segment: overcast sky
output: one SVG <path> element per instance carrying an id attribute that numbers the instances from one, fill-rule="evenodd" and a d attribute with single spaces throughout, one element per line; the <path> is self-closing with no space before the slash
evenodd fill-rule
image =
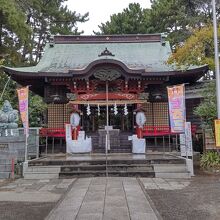
<path id="1" fill-rule="evenodd" d="M 127 8 L 129 4 L 135 2 L 140 4 L 142 8 L 150 8 L 150 0 L 68 0 L 67 4 L 69 9 L 72 11 L 76 11 L 78 13 L 85 14 L 83 13 L 89 12 L 89 21 L 86 22 L 82 24 L 78 23 L 79 30 L 84 30 L 84 34 L 89 35 L 93 34 L 93 30 L 95 31 L 99 31 L 98 25 L 107 21 L 110 20 L 110 15 L 117 13 L 122 12 L 124 8 Z"/>

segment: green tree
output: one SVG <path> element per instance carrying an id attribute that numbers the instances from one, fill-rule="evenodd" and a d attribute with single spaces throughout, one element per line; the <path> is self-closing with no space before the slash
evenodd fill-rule
<path id="1" fill-rule="evenodd" d="M 129 4 L 128 8 L 124 9 L 122 13 L 114 14 L 110 17 L 110 21 L 108 21 L 104 24 L 99 25 L 101 32 L 95 33 L 98 34 L 129 34 L 146 33 L 147 31 L 148 23 L 149 19 L 148 17 L 149 13 L 149 9 L 142 9 L 139 3 L 132 3 L 130 4 Z"/>
<path id="2" fill-rule="evenodd" d="M 203 65 L 208 64 L 210 68 L 213 72 L 215 68 L 214 59 L 214 44 L 213 27 L 211 26 L 207 26 L 199 29 L 196 29 L 193 33 L 186 41 L 183 45 L 182 47 L 177 48 L 176 52 L 172 54 L 168 61 L 168 63 L 174 63 L 178 65 L 176 66 L 182 66 L 182 65 L 186 66 L 195 65 Z M 218 29 L 218 34 L 220 34 L 220 29 Z"/>
<path id="3" fill-rule="evenodd" d="M 168 39 L 172 45 L 177 45 L 185 41 L 191 35 L 194 28 L 199 28 L 206 24 L 210 22 L 212 18 L 212 9 L 210 0 L 151 0 L 152 4 L 150 16 L 150 25 L 152 29 L 151 32 L 168 32 Z"/>
<path id="4" fill-rule="evenodd" d="M 51 35 L 61 34 L 66 35 L 74 34 L 75 35 L 81 34 L 83 32 L 78 32 L 77 23 L 80 22 L 84 22 L 88 20 L 88 13 L 82 15 L 78 13 L 70 11 L 64 4 L 67 0 L 23 0 L 18 0 L 20 6 L 23 10 L 27 18 L 26 23 L 30 26 L 33 31 L 30 37 L 26 42 L 24 46 L 23 53 L 23 59 L 28 61 L 31 65 L 35 64 L 39 61 L 41 57 L 46 43 L 49 39 Z"/>
<path id="5" fill-rule="evenodd" d="M 214 121 L 217 117 L 217 113 L 216 94 L 216 87 L 215 82 L 214 80 L 206 84 L 202 93 L 204 98 L 203 99 L 203 100 L 198 107 L 195 108 L 194 113 L 195 114 L 201 117 L 202 120 L 205 127 L 206 128 L 212 129 L 213 133 L 214 131 Z"/>
<path id="6" fill-rule="evenodd" d="M 144 9 L 137 3 L 129 4 L 128 8 L 124 9 L 122 13 L 114 14 L 110 17 L 110 21 L 103 23 L 99 26 L 100 30 L 101 31 L 95 34 L 125 34 L 158 33 L 162 33 L 166 32 L 168 35 L 168 39 L 173 46 L 181 44 L 192 34 L 194 28 L 200 28 L 207 24 L 211 21 L 212 17 L 212 9 L 210 0 L 151 0 L 151 9 Z"/>
<path id="7" fill-rule="evenodd" d="M 30 31 L 30 27 L 26 24 L 26 20 L 25 16 L 15 0 L 0 0 L 0 57 L 4 58 L 4 63 L 8 65 L 13 66 L 21 63 L 21 56 L 20 51 L 21 47 L 25 40 L 29 37 Z"/>
<path id="8" fill-rule="evenodd" d="M 47 107 L 47 106 L 43 101 L 41 97 L 37 95 L 35 95 L 31 92 L 30 91 L 29 100 L 29 116 L 30 126 L 35 127 L 39 127 L 43 126 L 43 123 L 44 113 Z"/>
<path id="9" fill-rule="evenodd" d="M 193 65 L 203 65 L 208 64 L 212 73 L 215 69 L 214 56 L 214 47 L 213 26 L 207 26 L 200 29 L 196 29 L 192 35 L 188 38 L 182 47 L 177 48 L 176 52 L 172 54 L 168 61 L 170 63 L 174 63 L 179 67 L 183 66 L 187 67 Z M 196 107 L 194 113 L 199 116 L 200 116 L 206 128 L 211 128 L 214 132 L 214 121 L 217 117 L 216 96 L 216 89 L 215 80 L 206 83 L 204 89 L 202 93 L 203 99 L 200 105 Z M 204 78 L 210 78 L 208 75 Z M 220 35 L 220 28 L 218 31 Z"/>
<path id="10" fill-rule="evenodd" d="M 22 61 L 22 57 L 20 51 L 21 48 L 26 39 L 30 36 L 31 31 L 30 27 L 26 23 L 26 19 L 25 15 L 15 0 L 7 0 L 9 1 L 0 0 L 0 53 L 1 65 L 14 66 L 21 65 Z M 12 103 L 13 107 L 16 107 L 17 99 L 15 91 L 16 86 L 15 82 L 10 81 L 4 93 L 3 99 L 7 99 Z M 2 93 L 6 83 L 9 77 L 0 70 L 0 91 L 1 91 L 0 95 L 3 95 Z M 0 105 L 1 105 L 3 100 L 0 100 Z"/>
<path id="11" fill-rule="evenodd" d="M 1 65 L 11 66 L 15 67 L 20 65 L 27 66 L 32 65 L 37 63 L 41 57 L 43 49 L 51 34 L 79 34 L 77 27 L 77 22 L 83 22 L 87 20 L 88 14 L 82 15 L 70 11 L 64 4 L 67 0 L 0 0 L 0 55 Z M 40 119 L 46 107 L 41 98 L 30 93 L 29 104 L 30 122 L 31 126 L 40 126 Z M 18 100 L 16 90 L 17 85 L 14 81 L 10 80 L 1 100 L 0 101 L 0 107 L 2 104 L 3 100 L 9 100 L 14 108 L 18 108 Z M 0 96 L 9 77 L 0 70 Z"/>

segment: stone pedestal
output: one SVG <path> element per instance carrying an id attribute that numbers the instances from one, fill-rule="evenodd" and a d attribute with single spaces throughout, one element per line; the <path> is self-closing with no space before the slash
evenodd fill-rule
<path id="1" fill-rule="evenodd" d="M 21 136 L 23 135 L 19 136 L 16 136 L 0 137 L 0 151 L 2 150 L 4 151 L 13 152 L 15 155 L 17 159 L 17 160 L 22 161 L 24 160 L 25 152 L 25 136 Z"/>

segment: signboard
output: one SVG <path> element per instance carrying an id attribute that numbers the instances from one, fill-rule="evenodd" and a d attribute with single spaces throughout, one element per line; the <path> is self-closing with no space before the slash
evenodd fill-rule
<path id="1" fill-rule="evenodd" d="M 184 134 L 180 134 L 180 146 L 181 156 L 186 156 L 184 157 L 192 156 L 193 151 L 192 146 L 192 141 L 191 126 L 191 122 L 186 122 L 185 125 L 185 132 Z"/>
<path id="2" fill-rule="evenodd" d="M 23 124 L 24 130 L 26 135 L 28 136 L 29 123 L 28 116 L 28 94 L 29 90 L 28 86 L 26 87 L 22 87 L 24 88 L 17 89 L 19 104 L 19 108 L 22 122 Z"/>
<path id="3" fill-rule="evenodd" d="M 186 119 L 185 112 L 185 91 L 184 84 L 181 85 L 177 85 L 172 87 L 167 87 L 168 93 L 169 112 L 169 113 L 171 132 L 176 133 L 184 133 L 185 129 L 185 117 Z"/>
<path id="4" fill-rule="evenodd" d="M 215 120 L 215 139 L 216 147 L 220 147 L 220 120 Z"/>

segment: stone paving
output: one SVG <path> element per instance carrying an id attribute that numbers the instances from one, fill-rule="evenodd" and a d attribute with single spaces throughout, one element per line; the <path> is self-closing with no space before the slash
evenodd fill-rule
<path id="1" fill-rule="evenodd" d="M 66 179 L 36 180 L 30 180 L 20 179 L 4 184 L 1 181 L 0 192 L 0 202 L 14 202 L 30 204 L 36 203 L 41 204 L 57 203 L 46 219 L 49 220 L 89 220 L 94 220 L 98 219 L 107 220 L 154 220 L 161 218 L 151 201 L 149 196 L 141 189 L 152 190 L 173 190 L 173 191 L 182 189 L 191 184 L 192 180 L 188 179 L 174 179 L 152 178 L 140 178 L 140 179 L 124 177 L 98 177 L 96 178 Z"/>
<path id="2" fill-rule="evenodd" d="M 144 187 L 146 190 L 155 189 L 173 190 L 183 189 L 184 188 L 190 184 L 191 180 L 189 179 L 173 179 L 155 178 L 140 178 L 141 182 L 143 183 Z"/>
<path id="3" fill-rule="evenodd" d="M 1 186 L 0 189 L 0 202 L 2 201 L 9 202 L 7 201 L 18 202 L 57 202 L 60 198 L 66 191 L 70 185 L 76 179 L 62 179 L 40 180 L 32 180 L 18 179 L 6 185 Z"/>
<path id="4" fill-rule="evenodd" d="M 108 177 L 110 178 L 101 177 L 96 178 L 87 178 L 79 179 L 75 182 L 73 186 L 64 199 L 48 216 L 47 220 L 74 220 L 72 219 L 81 220 L 124 220 L 154 220 L 158 219 L 136 178 Z"/>

